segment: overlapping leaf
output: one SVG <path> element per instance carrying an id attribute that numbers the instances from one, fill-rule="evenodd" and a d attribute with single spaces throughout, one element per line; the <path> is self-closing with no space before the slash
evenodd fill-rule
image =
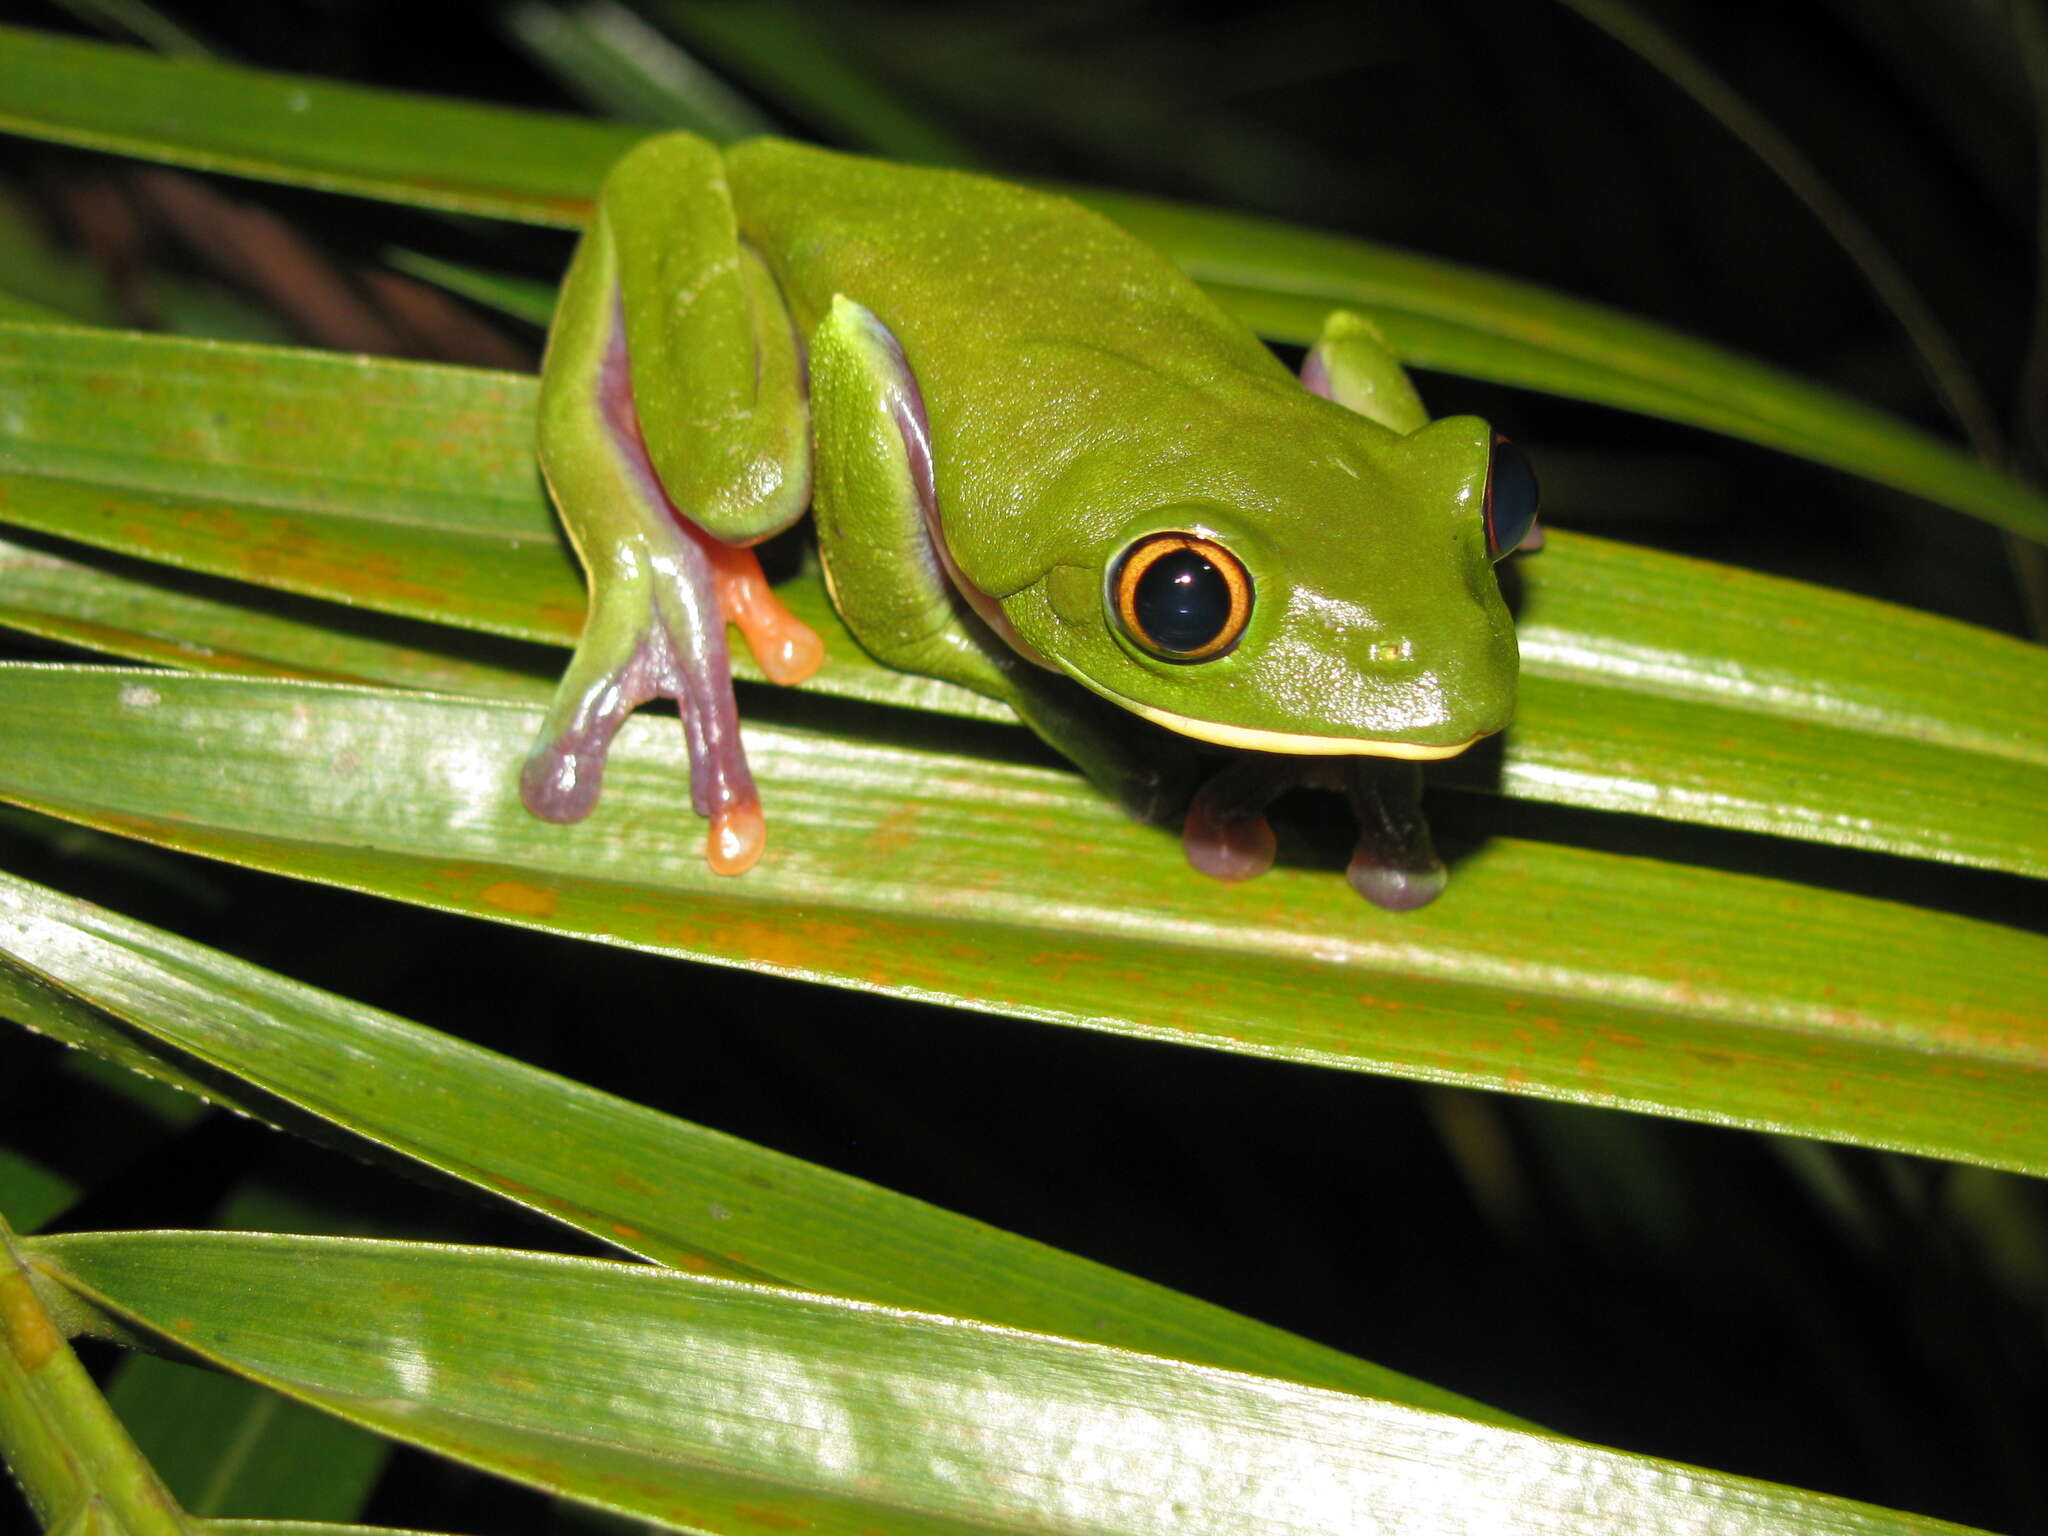
<path id="1" fill-rule="evenodd" d="M 1166 1289 L 841 1174 L 693 1125 L 285 978 L 34 885 L 0 875 L 0 1001 L 8 1015 L 46 1034 L 251 1114 L 299 1126 L 292 1110 L 514 1201 L 627 1251 L 692 1272 L 776 1283 L 1055 1333 L 1512 1423 L 1484 1406 Z"/>
<path id="2" fill-rule="evenodd" d="M 79 1234 L 27 1243 L 39 1270 L 124 1322 L 357 1422 L 552 1491 L 681 1531 L 734 1532 L 797 1528 L 832 1536 L 884 1530 L 909 1536 L 1052 1530 L 1158 1536 L 1267 1530 L 1347 1536 L 1368 1528 L 1618 1533 L 1684 1528 L 1849 1533 L 1928 1533 L 1960 1529 L 1840 1500 L 1369 1399 L 1029 1333 L 646 1268 L 507 1251 L 237 1233 Z"/>
<path id="3" fill-rule="evenodd" d="M 1524 697 L 1504 754 L 1454 764 L 1446 778 L 1534 799 L 1623 810 L 2033 873 L 2048 873 L 2048 801 L 2038 790 L 2048 759 L 2048 655 L 2021 642 L 1864 600 L 1589 538 L 1559 535 L 1543 555 L 1520 562 Z M 569 640 L 581 620 L 581 586 L 555 530 L 530 456 L 532 382 L 508 375 L 87 331 L 0 326 L 0 386 L 20 402 L 0 436 L 0 519 L 131 555 L 392 613 L 531 639 Z M 183 665 L 461 688 L 503 696 L 527 683 L 411 647 L 286 637 L 275 626 L 231 643 L 181 594 L 147 615 L 95 584 L 92 601 L 47 563 L 17 563 L 2 618 L 40 632 Z M 1006 711 L 972 694 L 870 664 L 838 623 L 814 577 L 784 584 L 791 606 L 830 637 L 829 662 L 811 686 L 843 696 L 1004 719 Z M 111 607 L 130 614 L 95 637 Z"/>

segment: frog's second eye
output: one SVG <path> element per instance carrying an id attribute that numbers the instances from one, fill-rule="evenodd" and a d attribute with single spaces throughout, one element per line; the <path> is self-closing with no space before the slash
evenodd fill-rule
<path id="1" fill-rule="evenodd" d="M 1527 457 L 1506 436 L 1495 436 L 1485 498 L 1485 523 L 1489 557 L 1497 562 L 1520 546 L 1538 516 L 1540 501 L 1538 482 Z"/>
<path id="2" fill-rule="evenodd" d="M 1162 660 L 1193 663 L 1224 656 L 1241 638 L 1251 613 L 1253 591 L 1250 577 L 1236 557 L 1217 543 L 1192 534 L 1173 532 L 1147 535 L 1126 549 L 1110 569 L 1109 598 L 1118 623 L 1133 642 Z"/>

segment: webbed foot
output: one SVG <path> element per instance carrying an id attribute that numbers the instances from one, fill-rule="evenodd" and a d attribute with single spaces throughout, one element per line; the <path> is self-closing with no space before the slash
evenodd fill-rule
<path id="1" fill-rule="evenodd" d="M 1389 911 L 1411 911 L 1433 902 L 1446 889 L 1448 869 L 1436 855 L 1429 830 L 1420 809 L 1421 773 L 1416 763 L 1359 756 L 1348 761 L 1344 785 L 1359 828 L 1359 838 L 1346 874 L 1353 888 L 1368 901 Z"/>
<path id="2" fill-rule="evenodd" d="M 521 771 L 521 796 L 531 812 L 551 822 L 573 822 L 587 816 L 598 798 L 605 759 L 617 730 L 632 710 L 657 697 L 674 698 L 680 709 L 690 761 L 691 798 L 696 811 L 710 821 L 706 856 L 715 872 L 737 875 L 756 863 L 765 845 L 765 823 L 741 740 L 730 678 L 730 663 L 708 535 L 678 526 L 676 539 L 661 539 L 658 551 L 636 540 L 611 551 L 608 578 L 595 582 L 591 613 L 535 746 Z"/>
<path id="3" fill-rule="evenodd" d="M 1389 911 L 1410 911 L 1434 901 L 1447 885 L 1447 870 L 1436 854 L 1419 806 L 1420 770 L 1415 763 L 1370 757 L 1332 758 L 1283 757 L 1249 752 L 1238 754 L 1203 786 L 1190 803 L 1183 831 L 1183 847 L 1191 866 L 1215 878 L 1236 883 L 1266 873 L 1275 858 L 1275 835 L 1263 812 L 1273 799 L 1295 786 L 1343 790 L 1352 807 L 1360 831 L 1346 877 L 1361 897 Z"/>
<path id="4" fill-rule="evenodd" d="M 1264 875 L 1273 863 L 1277 847 L 1274 831 L 1263 813 L 1267 804 L 1301 778 L 1300 765 L 1287 759 L 1245 753 L 1214 775 L 1192 798 L 1183 828 L 1183 847 L 1190 866 L 1214 878 L 1234 883 Z"/>

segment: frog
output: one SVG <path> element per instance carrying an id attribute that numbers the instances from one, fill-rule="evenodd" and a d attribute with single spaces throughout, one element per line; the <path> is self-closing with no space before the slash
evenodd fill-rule
<path id="1" fill-rule="evenodd" d="M 767 136 L 724 145 L 677 131 L 642 140 L 609 169 L 562 286 L 541 366 L 538 463 L 589 582 L 588 617 L 519 779 L 523 803 L 545 821 L 571 823 L 592 811 L 613 736 L 631 711 L 660 696 L 677 701 L 710 869 L 736 876 L 763 856 L 767 826 L 740 732 L 728 625 L 773 683 L 799 684 L 822 664 L 823 641 L 776 596 L 755 548 L 811 511 L 826 588 L 849 633 L 878 662 L 996 698 L 1111 796 L 1151 821 L 1180 817 L 1187 862 L 1225 882 L 1260 876 L 1276 858 L 1270 802 L 1301 784 L 1346 793 L 1360 829 L 1347 877 L 1376 906 L 1406 912 L 1434 900 L 1447 880 L 1419 807 L 1421 763 L 1453 757 L 1508 725 L 1515 705 L 1520 654 L 1496 565 L 1541 538 L 1536 478 L 1522 451 L 1476 416 L 1430 419 L 1388 339 L 1368 316 L 1333 312 L 1296 371 L 1161 252 L 1072 198 L 972 173 L 901 165 Z"/>

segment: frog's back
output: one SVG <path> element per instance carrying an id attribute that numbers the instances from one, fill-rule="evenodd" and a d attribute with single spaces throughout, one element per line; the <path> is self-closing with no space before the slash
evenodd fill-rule
<path id="1" fill-rule="evenodd" d="M 805 333 L 839 293 L 855 299 L 877 314 L 917 360 L 921 377 L 948 372 L 958 359 L 1016 357 L 1019 347 L 1068 342 L 1127 353 L 1137 360 L 1175 359 L 1197 368 L 1247 368 L 1265 373 L 1278 366 L 1269 354 L 1165 258 L 1109 221 L 1059 196 L 967 173 L 907 167 L 772 138 L 735 145 L 725 153 L 742 235 L 766 257 L 785 289 Z"/>
<path id="2" fill-rule="evenodd" d="M 741 234 L 773 269 L 805 338 L 840 294 L 873 312 L 899 341 L 924 403 L 939 510 L 954 561 L 983 592 L 1001 597 L 1037 580 L 1055 558 L 1059 537 L 1084 516 L 1113 526 L 1147 503 L 1256 500 L 1273 473 L 1257 452 L 1261 443 L 1286 458 L 1291 437 L 1267 429 L 1275 410 L 1299 409 L 1304 393 L 1279 360 L 1163 256 L 1107 220 L 1064 198 L 963 173 L 901 167 L 773 140 L 756 140 L 727 151 L 728 176 Z"/>

